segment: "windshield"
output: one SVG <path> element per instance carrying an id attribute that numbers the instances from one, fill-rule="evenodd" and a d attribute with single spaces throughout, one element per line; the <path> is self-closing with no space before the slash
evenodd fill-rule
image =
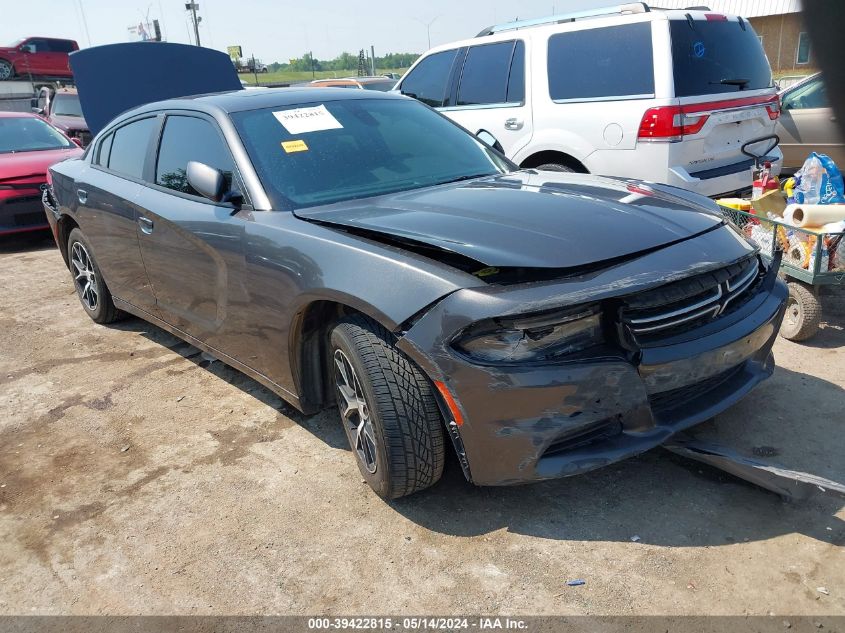
<path id="1" fill-rule="evenodd" d="M 727 93 L 769 88 L 773 86 L 771 70 L 761 43 L 750 24 L 743 20 L 744 30 L 737 20 L 696 20 L 670 20 L 674 71 L 675 97 L 683 97 Z"/>
<path id="2" fill-rule="evenodd" d="M 512 165 L 468 133 L 427 107 L 413 100 L 377 98 L 330 101 L 232 113 L 231 117 L 274 207 L 282 209 L 293 209 L 409 190 L 448 182 L 511 171 Z"/>
<path id="3" fill-rule="evenodd" d="M 8 153 L 46 150 L 76 147 L 66 137 L 44 121 L 36 117 L 1 117 L 0 122 L 0 153 Z"/>
<path id="4" fill-rule="evenodd" d="M 57 94 L 54 98 L 51 110 L 54 115 L 79 117 L 83 116 L 78 95 L 74 94 Z"/>

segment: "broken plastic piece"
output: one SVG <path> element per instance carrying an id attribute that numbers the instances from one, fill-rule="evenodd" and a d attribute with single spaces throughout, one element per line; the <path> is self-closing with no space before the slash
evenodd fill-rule
<path id="1" fill-rule="evenodd" d="M 730 448 L 710 442 L 698 440 L 689 436 L 676 436 L 662 446 L 672 452 L 710 465 L 776 493 L 790 501 L 805 500 L 821 492 L 845 498 L 845 484 L 807 473 L 791 470 L 775 464 L 758 461 L 747 457 Z"/>
<path id="2" fill-rule="evenodd" d="M 568 581 L 567 581 L 566 585 L 571 586 L 576 586 L 585 585 L 587 581 L 580 579 L 576 579 Z"/>

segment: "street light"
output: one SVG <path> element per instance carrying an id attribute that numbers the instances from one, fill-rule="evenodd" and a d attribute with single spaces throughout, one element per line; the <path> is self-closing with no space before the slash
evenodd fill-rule
<path id="1" fill-rule="evenodd" d="M 428 22 L 415 18 L 411 18 L 414 20 L 425 26 L 427 30 L 428 48 L 429 49 L 431 48 L 430 31 L 430 26 L 441 16 L 439 15 L 433 18 Z"/>

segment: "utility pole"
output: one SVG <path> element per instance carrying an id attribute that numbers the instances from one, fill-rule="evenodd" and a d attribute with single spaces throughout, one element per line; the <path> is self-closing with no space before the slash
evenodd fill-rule
<path id="1" fill-rule="evenodd" d="M 192 20 L 194 28 L 195 37 L 195 41 L 197 46 L 201 46 L 200 41 L 200 37 L 198 27 L 201 17 L 197 17 L 197 11 L 199 8 L 199 3 L 192 1 L 185 4 L 185 9 L 191 11 Z"/>
<path id="2" fill-rule="evenodd" d="M 371 76 L 376 76 L 375 57 L 374 47 L 372 44 L 371 47 Z"/>

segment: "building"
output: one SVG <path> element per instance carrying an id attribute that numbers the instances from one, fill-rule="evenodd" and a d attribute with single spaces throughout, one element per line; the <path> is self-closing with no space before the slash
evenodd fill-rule
<path id="1" fill-rule="evenodd" d="M 706 6 L 715 12 L 738 15 L 747 18 L 760 38 L 774 73 L 781 75 L 788 74 L 805 74 L 814 70 L 816 65 L 808 33 L 803 25 L 800 0 L 700 0 L 654 0 L 650 5 L 654 7 L 677 9 Z"/>

